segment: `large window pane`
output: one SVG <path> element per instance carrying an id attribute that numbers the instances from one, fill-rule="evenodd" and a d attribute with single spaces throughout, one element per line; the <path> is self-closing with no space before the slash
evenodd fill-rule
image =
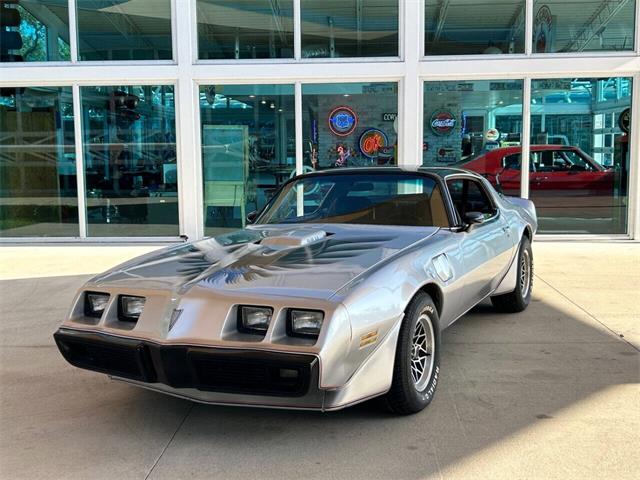
<path id="1" fill-rule="evenodd" d="M 0 88 L 0 237 L 37 236 L 63 236 L 74 237 L 79 235 L 78 220 L 72 96 L 70 87 L 31 87 L 27 88 Z"/>
<path id="2" fill-rule="evenodd" d="M 635 0 L 534 0 L 533 41 L 532 52 L 537 53 L 604 51 L 628 51 L 634 48 Z"/>
<path id="3" fill-rule="evenodd" d="M 81 91 L 88 228 L 88 236 L 175 236 L 179 235 L 174 93 L 174 86 L 119 86 L 115 87 L 82 87 Z"/>
<path id="4" fill-rule="evenodd" d="M 76 0 L 79 44 L 79 55 L 81 60 L 172 60 L 171 9 L 171 0 Z"/>
<path id="5" fill-rule="evenodd" d="M 68 7 L 66 0 L 22 0 L 18 2 L 0 2 L 0 16 L 2 20 L 2 37 L 0 41 L 0 62 L 66 61 L 70 60 Z"/>
<path id="6" fill-rule="evenodd" d="M 514 53 L 524 53 L 525 23 L 525 0 L 426 0 L 425 13 L 426 30 L 425 37 L 425 55 L 509 54 Z"/>
<path id="7" fill-rule="evenodd" d="M 397 118 L 398 104 L 397 83 L 363 83 L 309 84 L 303 85 L 302 92 L 304 169 L 323 169 L 337 167 L 373 166 L 395 165 L 397 160 Z"/>
<path id="8" fill-rule="evenodd" d="M 368 57 L 398 56 L 398 19 L 399 15 L 398 0 L 301 0 L 302 36 L 302 54 L 303 58 Z"/>
<path id="9" fill-rule="evenodd" d="M 294 85 L 210 85 L 200 87 L 200 97 L 202 146 L 204 215 L 205 234 L 213 235 L 245 226 L 247 213 L 261 209 L 281 184 L 295 174 L 295 130 Z"/>
<path id="10" fill-rule="evenodd" d="M 565 79 L 533 80 L 532 85 L 532 125 L 531 144 L 530 197 L 537 206 L 541 233 L 617 234 L 626 232 L 628 201 L 628 183 L 630 163 L 630 138 L 632 78 L 617 78 L 604 79 Z"/>
<path id="11" fill-rule="evenodd" d="M 520 196 L 520 165 L 522 122 L 523 82 L 519 80 L 482 80 L 480 81 L 462 81 L 424 82 L 424 125 L 423 164 L 429 166 L 455 165 L 475 171 L 485 176 L 495 185 L 501 187 L 506 194 Z"/>
<path id="12" fill-rule="evenodd" d="M 283 0 L 276 2 L 272 0 L 197 0 L 198 36 L 199 59 L 244 59 L 267 58 L 290 58 L 294 57 L 293 20 L 293 0 Z"/>

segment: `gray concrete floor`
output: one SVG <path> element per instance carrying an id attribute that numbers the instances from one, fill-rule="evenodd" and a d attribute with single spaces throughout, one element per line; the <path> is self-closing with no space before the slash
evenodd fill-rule
<path id="1" fill-rule="evenodd" d="M 150 248 L 146 247 L 3 247 L 0 252 L 0 478 L 128 479 L 232 478 L 376 478 L 411 479 L 434 478 L 591 478 L 632 479 L 640 469 L 640 245 L 620 243 L 535 243 L 536 260 L 535 294 L 530 308 L 520 315 L 495 314 L 488 305 L 479 306 L 444 333 L 441 380 L 432 406 L 412 417 L 395 417 L 380 411 L 374 402 L 329 414 L 206 406 L 192 403 L 111 381 L 105 376 L 72 368 L 59 355 L 50 336 L 64 316 L 76 289 L 93 273 Z"/>

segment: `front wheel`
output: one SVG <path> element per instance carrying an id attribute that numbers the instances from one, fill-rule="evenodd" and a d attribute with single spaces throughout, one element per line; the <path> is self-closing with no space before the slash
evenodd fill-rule
<path id="1" fill-rule="evenodd" d="M 533 254 L 530 241 L 526 236 L 522 238 L 518 255 L 518 271 L 516 287 L 513 292 L 507 294 L 491 297 L 492 304 L 497 311 L 508 313 L 515 313 L 524 311 L 530 303 L 532 293 L 533 281 Z"/>
<path id="2" fill-rule="evenodd" d="M 410 303 L 405 313 L 405 317 L 400 329 L 396 351 L 391 390 L 385 396 L 387 407 L 394 413 L 405 415 L 416 413 L 424 409 L 432 400 L 437 386 L 439 371 L 439 356 L 440 344 L 439 317 L 434 303 L 428 294 L 420 292 Z"/>

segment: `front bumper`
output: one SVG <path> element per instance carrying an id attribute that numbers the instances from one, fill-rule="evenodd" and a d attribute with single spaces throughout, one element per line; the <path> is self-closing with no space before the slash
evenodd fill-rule
<path id="1" fill-rule="evenodd" d="M 320 360 L 314 355 L 285 353 L 256 350 L 164 344 L 100 333 L 61 328 L 53 336 L 61 353 L 68 362 L 76 367 L 104 373 L 117 379 L 162 392 L 207 403 L 325 410 L 325 391 L 319 388 Z"/>

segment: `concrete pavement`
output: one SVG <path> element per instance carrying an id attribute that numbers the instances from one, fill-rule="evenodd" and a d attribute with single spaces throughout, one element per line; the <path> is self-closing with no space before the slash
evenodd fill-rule
<path id="1" fill-rule="evenodd" d="M 441 382 L 431 407 L 412 417 L 395 417 L 380 411 L 374 402 L 329 414 L 221 407 L 194 404 L 108 380 L 105 376 L 76 369 L 63 362 L 50 336 L 65 314 L 76 289 L 92 274 L 153 247 L 99 247 L 89 246 L 1 247 L 0 256 L 0 478 L 140 479 L 213 478 L 375 478 L 412 479 L 435 478 L 599 478 L 632 479 L 640 469 L 640 280 L 640 245 L 625 243 L 535 243 L 536 287 L 531 307 L 520 315 L 499 315 L 483 304 L 444 333 Z"/>

